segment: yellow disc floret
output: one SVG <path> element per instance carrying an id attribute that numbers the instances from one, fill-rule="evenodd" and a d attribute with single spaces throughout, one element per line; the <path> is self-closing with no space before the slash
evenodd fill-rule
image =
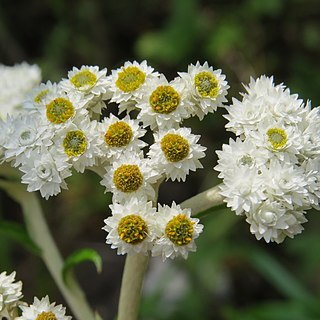
<path id="1" fill-rule="evenodd" d="M 87 147 L 87 140 L 85 135 L 82 131 L 78 130 L 74 130 L 76 131 L 71 131 L 66 134 L 66 136 L 63 141 L 63 145 L 65 153 L 70 157 L 73 157 L 81 155 L 86 151 Z"/>
<path id="2" fill-rule="evenodd" d="M 284 148 L 286 146 L 287 142 L 288 141 L 286 132 L 283 129 L 279 128 L 270 128 L 267 132 L 268 140 L 274 150 L 280 150 Z"/>
<path id="3" fill-rule="evenodd" d="M 173 134 L 169 133 L 164 136 L 161 140 L 160 145 L 161 145 L 161 149 L 163 152 L 167 160 L 171 162 L 176 162 L 180 161 L 184 159 L 188 156 L 190 150 L 190 146 L 188 141 L 184 138 L 181 136 L 177 134 Z"/>
<path id="4" fill-rule="evenodd" d="M 120 219 L 117 230 L 120 239 L 126 243 L 134 245 L 140 243 L 147 237 L 148 233 L 148 228 L 147 223 L 138 215 L 132 214 L 124 217 Z"/>
<path id="5" fill-rule="evenodd" d="M 139 189 L 143 182 L 143 176 L 140 170 L 138 165 L 122 165 L 116 169 L 113 176 L 113 181 L 117 189 L 123 192 L 128 193 L 137 191 Z"/>
<path id="6" fill-rule="evenodd" d="M 35 96 L 34 101 L 35 103 L 40 104 L 48 93 L 49 91 L 49 89 L 45 89 L 41 91 Z"/>
<path id="7" fill-rule="evenodd" d="M 96 83 L 97 82 L 97 78 L 95 74 L 89 70 L 82 70 L 77 73 L 72 77 L 71 77 L 70 81 L 74 86 L 75 87 L 80 90 L 92 88 Z"/>
<path id="8" fill-rule="evenodd" d="M 180 96 L 178 92 L 171 86 L 167 85 L 168 86 L 158 86 L 152 93 L 149 99 L 149 102 L 154 112 L 162 114 L 169 114 L 174 111 L 175 111 L 178 106 L 180 102 Z"/>
<path id="9" fill-rule="evenodd" d="M 130 142 L 133 136 L 133 132 L 130 126 L 130 125 L 123 121 L 119 121 L 115 123 L 110 125 L 104 136 L 104 139 L 107 145 L 111 147 L 122 147 L 127 146 Z"/>
<path id="10" fill-rule="evenodd" d="M 145 82 L 146 74 L 137 67 L 133 66 L 130 66 L 126 68 L 123 68 L 121 72 L 118 73 L 118 77 L 116 81 L 116 85 L 121 91 L 126 92 L 131 92 L 137 89 Z"/>
<path id="11" fill-rule="evenodd" d="M 57 320 L 57 318 L 54 313 L 50 311 L 51 312 L 42 312 L 37 316 L 35 320 Z"/>
<path id="12" fill-rule="evenodd" d="M 215 76 L 211 73 L 206 71 L 204 71 L 195 75 L 194 79 L 194 83 L 197 90 L 199 94 L 203 97 L 216 98 L 218 94 L 219 90 L 219 85 L 218 81 Z"/>
<path id="13" fill-rule="evenodd" d="M 55 124 L 60 124 L 65 122 L 74 115 L 74 106 L 68 99 L 60 97 L 53 100 L 49 103 L 46 106 L 46 115 L 49 121 Z"/>
<path id="14" fill-rule="evenodd" d="M 176 245 L 181 246 L 189 244 L 192 240 L 193 237 L 194 227 L 193 228 L 194 223 L 184 214 L 179 214 L 176 216 L 168 222 L 165 229 L 165 233 L 169 240 Z"/>

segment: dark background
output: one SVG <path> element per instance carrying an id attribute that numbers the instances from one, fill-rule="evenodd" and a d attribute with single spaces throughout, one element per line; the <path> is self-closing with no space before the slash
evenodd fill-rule
<path id="1" fill-rule="evenodd" d="M 320 2 L 316 0 L 235 0 L 231 1 L 163 0 L 118 1 L 0 0 L 0 63 L 10 65 L 24 61 L 38 64 L 42 70 L 43 80 L 59 81 L 73 66 L 92 65 L 107 67 L 109 73 L 127 61 L 147 59 L 148 63 L 171 79 L 180 71 L 187 71 L 187 64 L 206 61 L 216 69 L 222 69 L 231 87 L 228 96 L 229 101 L 243 90 L 242 83 L 248 83 L 250 76 L 257 77 L 262 74 L 273 75 L 276 83 L 284 82 L 291 90 L 305 100 L 311 99 L 313 106 L 319 106 L 320 69 L 319 65 L 320 49 Z M 186 319 L 293 320 L 320 320 L 320 220 L 318 211 L 309 211 L 305 231 L 293 240 L 287 238 L 282 245 L 268 244 L 254 239 L 246 222 L 224 208 L 218 211 L 201 219 L 206 231 L 198 240 L 198 252 L 191 255 L 186 262 L 179 260 L 163 263 L 157 259 L 151 259 L 142 305 L 141 319 L 170 320 Z M 69 256 L 74 250 L 84 247 L 95 248 L 103 258 L 103 272 L 98 275 L 90 262 L 77 266 L 76 272 L 92 306 L 99 311 L 104 320 L 115 318 L 124 257 L 119 256 L 105 244 L 105 232 L 101 229 L 104 220 L 109 214 L 110 195 L 105 195 L 97 176 L 89 171 L 82 175 L 74 174 L 68 181 L 70 191 L 64 191 L 57 197 L 42 202 L 46 213 L 46 217 L 64 256 Z M 208 115 L 201 123 L 196 119 L 188 120 L 185 124 L 192 127 L 194 133 L 202 135 L 201 143 L 207 147 L 207 156 L 202 162 L 205 168 L 189 176 L 186 183 L 167 183 L 160 191 L 160 203 L 179 202 L 218 183 L 216 174 L 212 169 L 216 163 L 215 151 L 232 136 L 225 131 L 224 109 L 220 109 L 214 114 Z M 0 270 L 17 270 L 17 279 L 23 280 L 25 301 L 32 302 L 34 296 L 42 297 L 47 294 L 58 303 L 65 303 L 41 260 L 0 231 Z M 6 221 L 24 222 L 19 206 L 1 192 L 0 216 Z"/>

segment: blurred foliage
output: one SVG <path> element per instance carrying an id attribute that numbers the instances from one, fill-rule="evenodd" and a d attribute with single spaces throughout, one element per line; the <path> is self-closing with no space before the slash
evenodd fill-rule
<path id="1" fill-rule="evenodd" d="M 115 69 L 128 60 L 148 60 L 149 64 L 170 78 L 174 77 L 177 71 L 185 71 L 190 63 L 209 61 L 210 65 L 223 70 L 231 87 L 229 97 L 238 97 L 244 83 L 261 74 L 273 75 L 276 83 L 284 83 L 305 100 L 311 99 L 315 107 L 319 104 L 320 70 L 319 64 L 320 48 L 320 2 L 316 0 L 141 0 L 137 1 L 35 0 L 0 0 L 0 62 L 8 65 L 23 61 L 40 64 L 44 80 L 59 81 L 74 66 L 86 64 Z M 198 250 L 185 261 L 163 262 L 152 258 L 142 306 L 142 319 L 167 320 L 185 319 L 266 320 L 320 320 L 320 215 L 316 212 L 310 212 L 305 232 L 293 240 L 288 239 L 281 245 L 258 243 L 249 232 L 249 227 L 245 221 L 224 208 L 219 209 L 201 218 L 205 226 L 204 234 L 197 240 Z M 123 260 L 104 243 L 105 235 L 101 228 L 106 217 L 111 197 L 105 194 L 97 176 L 89 171 L 83 175 L 77 174 L 69 178 L 69 189 L 57 197 L 43 202 L 50 226 L 65 257 L 81 247 L 92 247 L 102 255 L 104 265 L 102 274 L 98 275 L 91 264 L 77 267 L 77 272 L 92 304 L 106 320 L 115 318 Z M 210 116 L 200 123 L 195 118 L 187 121 L 195 133 L 202 134 L 201 143 L 208 147 L 207 157 L 203 162 L 206 169 L 190 175 L 186 184 L 168 182 L 160 191 L 160 202 L 181 201 L 219 182 L 213 169 L 216 159 L 214 152 L 230 136 L 224 129 L 223 109 Z M 33 296 L 49 294 L 60 303 L 64 300 L 57 291 L 40 260 L 13 240 L 14 236 L 0 228 L 0 253 L 1 269 L 17 270 L 17 277 L 23 280 L 25 300 L 31 301 Z M 23 223 L 19 208 L 12 200 L 1 194 L 0 218 L 19 229 Z"/>

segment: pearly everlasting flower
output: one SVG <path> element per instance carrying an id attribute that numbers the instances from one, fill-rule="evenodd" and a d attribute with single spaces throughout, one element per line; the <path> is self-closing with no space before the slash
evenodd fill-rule
<path id="1" fill-rule="evenodd" d="M 169 83 L 163 74 L 157 80 L 152 81 L 148 87 L 146 87 L 144 94 L 138 102 L 136 106 L 140 111 L 137 117 L 143 124 L 144 127 L 150 126 L 151 130 L 164 130 L 172 128 L 177 128 L 183 120 L 189 117 L 190 115 L 186 106 L 184 96 L 185 95 L 184 86 L 181 80 L 177 78 Z"/>
<path id="2" fill-rule="evenodd" d="M 199 135 L 192 135 L 190 128 L 180 128 L 178 129 L 171 129 L 167 131 L 161 131 L 154 135 L 155 143 L 151 146 L 148 154 L 154 166 L 166 175 L 167 179 L 182 181 L 185 181 L 187 175 L 191 171 L 196 171 L 197 168 L 203 168 L 199 160 L 204 157 L 206 148 L 197 143 L 200 137 Z"/>
<path id="3" fill-rule="evenodd" d="M 163 206 L 159 205 L 158 208 L 157 218 L 158 238 L 155 242 L 152 251 L 152 256 L 162 256 L 163 261 L 168 258 L 173 259 L 180 256 L 185 259 L 188 257 L 188 253 L 196 251 L 195 239 L 198 238 L 203 229 L 203 225 L 199 223 L 199 219 L 195 218 L 191 218 L 191 209 L 183 209 L 173 201 L 171 207 L 166 205 Z"/>
<path id="4" fill-rule="evenodd" d="M 116 201 L 126 200 L 132 197 L 138 198 L 141 197 L 145 197 L 148 199 L 153 199 L 155 195 L 154 189 L 152 185 L 161 177 L 158 171 L 152 168 L 149 159 L 142 158 L 142 153 L 126 153 L 116 161 L 113 162 L 112 166 L 106 168 L 106 173 L 102 179 L 101 184 L 106 187 L 106 191 L 109 191 L 113 193 L 113 199 Z"/>
<path id="5" fill-rule="evenodd" d="M 21 316 L 16 318 L 16 320 L 36 320 L 36 319 L 40 320 L 44 319 L 65 320 L 70 320 L 73 318 L 70 316 L 65 316 L 66 308 L 61 305 L 58 305 L 54 302 L 50 303 L 48 295 L 40 300 L 35 297 L 33 303 L 29 306 L 21 306 L 22 314 Z"/>
<path id="6" fill-rule="evenodd" d="M 0 65 L 0 72 L 1 76 L 0 81 L 0 117 L 5 119 L 8 114 L 18 113 L 19 109 L 25 100 L 28 93 L 41 82 L 41 72 L 40 68 L 36 65 L 30 65 L 24 62 L 23 63 L 10 66 Z"/>
<path id="7" fill-rule="evenodd" d="M 206 61 L 202 66 L 198 61 L 196 65 L 190 64 L 187 72 L 180 72 L 178 73 L 185 85 L 185 89 L 188 93 L 188 105 L 189 105 L 191 114 L 198 116 L 201 121 L 204 117 L 204 116 L 217 110 L 218 107 L 222 107 L 224 102 L 227 102 L 226 96 L 229 86 L 225 80 L 226 76 L 222 74 L 221 70 L 213 70 Z"/>
<path id="8" fill-rule="evenodd" d="M 65 158 L 51 153 L 48 149 L 44 148 L 37 152 L 30 154 L 30 158 L 27 158 L 25 162 L 18 169 L 24 173 L 21 182 L 28 185 L 26 189 L 30 192 L 40 190 L 41 196 L 47 199 L 51 196 L 56 195 L 63 189 L 67 189 L 67 185 L 65 179 L 71 175 L 71 170 L 70 172 L 71 165 L 65 161 Z"/>
<path id="9" fill-rule="evenodd" d="M 156 213 L 156 209 L 152 207 L 152 201 L 147 202 L 143 197 L 141 198 L 132 198 L 128 201 L 125 201 L 121 203 L 113 203 L 110 207 L 112 212 L 111 216 L 104 220 L 105 224 L 103 229 L 108 232 L 106 243 L 111 245 L 111 249 L 117 249 L 117 253 L 122 255 L 125 254 L 133 254 L 137 253 L 148 254 L 153 245 L 156 235 L 155 217 Z"/>
<path id="10" fill-rule="evenodd" d="M 127 61 L 122 67 L 112 71 L 112 75 L 108 76 L 110 96 L 112 102 L 119 104 L 119 111 L 120 113 L 126 110 L 128 112 L 135 108 L 135 105 L 137 101 L 142 99 L 144 95 L 144 90 L 147 85 L 159 76 L 158 72 L 154 72 L 154 68 L 148 66 L 145 60 L 143 62 L 139 63 L 135 61 L 131 62 Z"/>
<path id="11" fill-rule="evenodd" d="M 15 282 L 16 271 L 11 273 L 8 276 L 6 272 L 2 272 L 1 274 L 0 272 L 0 315 L 5 312 L 9 314 L 11 313 L 13 308 L 17 307 L 20 303 L 20 301 L 23 296 L 21 290 L 22 292 L 22 283 L 21 281 Z"/>
<path id="12" fill-rule="evenodd" d="M 118 159 L 126 152 L 138 152 L 147 145 L 144 141 L 139 139 L 144 136 L 146 130 L 141 127 L 140 126 L 137 120 L 130 119 L 128 115 L 121 119 L 111 114 L 109 118 L 104 118 L 101 123 L 99 127 L 99 131 L 101 142 L 101 151 L 103 155 L 107 160 L 114 161 Z"/>

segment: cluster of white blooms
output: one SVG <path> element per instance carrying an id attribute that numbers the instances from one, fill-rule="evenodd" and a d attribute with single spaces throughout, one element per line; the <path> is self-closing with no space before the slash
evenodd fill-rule
<path id="1" fill-rule="evenodd" d="M 16 273 L 13 272 L 9 275 L 5 272 L 0 273 L 0 274 L 0 318 L 10 320 L 25 320 L 46 319 L 67 320 L 71 320 L 71 316 L 65 316 L 65 308 L 60 305 L 55 306 L 55 302 L 50 304 L 48 296 L 45 297 L 40 300 L 34 297 L 34 302 L 29 306 L 21 300 L 23 296 L 22 293 L 22 281 L 15 282 L 15 277 Z M 17 315 L 21 314 L 21 316 Z"/>
<path id="2" fill-rule="evenodd" d="M 23 173 L 21 180 L 27 187 L 27 191 L 40 191 L 42 197 L 47 199 L 67 188 L 66 178 L 70 176 L 73 170 L 81 172 L 88 168 L 100 174 L 102 178 L 101 183 L 106 188 L 106 192 L 113 192 L 112 218 L 106 220 L 106 229 L 109 233 L 107 241 L 117 248 L 119 253 L 147 252 L 151 250 L 154 255 L 161 255 L 165 258 L 179 256 L 187 257 L 187 252 L 195 249 L 194 240 L 202 230 L 197 219 L 190 218 L 190 213 L 173 204 L 171 209 L 159 206 L 158 211 L 147 203 L 156 203 L 155 186 L 159 185 L 163 180 L 184 181 L 190 172 L 202 167 L 199 160 L 204 157 L 206 148 L 198 143 L 200 136 L 191 133 L 191 129 L 181 126 L 184 120 L 193 116 L 203 119 L 204 115 L 214 112 L 226 102 L 226 95 L 229 87 L 221 70 L 215 70 L 206 63 L 190 65 L 187 72 L 180 72 L 176 78 L 169 82 L 163 74 L 157 72 L 144 61 L 140 63 L 135 61 L 125 63 L 122 67 L 107 73 L 107 69 L 100 69 L 96 66 L 83 66 L 79 69 L 75 67 L 68 73 L 68 77 L 57 83 L 48 82 L 41 84 L 30 93 L 23 105 L 23 113 L 9 117 L 0 123 L 3 134 L 0 140 L 1 161 L 9 162 Z M 148 129 L 152 131 L 154 139 L 150 146 L 142 140 Z M 115 115 L 108 110 L 111 103 L 117 105 L 119 112 Z M 162 211 L 171 212 L 171 220 L 162 219 Z M 150 210 L 142 217 L 146 207 Z M 125 212 L 130 213 L 127 221 Z M 120 206 L 125 207 L 117 213 Z M 151 216 L 152 226 L 148 221 Z M 149 245 L 152 238 L 153 246 Z"/>
<path id="3" fill-rule="evenodd" d="M 303 230 L 302 223 L 307 221 L 305 215 L 307 210 L 313 207 L 319 209 L 320 184 L 319 180 L 320 148 L 319 128 L 320 120 L 320 107 L 312 109 L 309 102 L 305 104 L 296 94 L 291 94 L 288 88 L 281 84 L 275 85 L 272 77 L 262 76 L 256 80 L 252 79 L 248 85 L 241 101 L 234 99 L 232 105 L 226 107 L 228 114 L 224 116 L 229 121 L 225 127 L 237 136 L 236 140 L 230 139 L 229 144 L 224 144 L 221 151 L 217 151 L 219 159 L 215 169 L 219 171 L 219 177 L 223 179 L 220 189 L 226 203 L 238 215 L 245 215 L 247 221 L 250 225 L 250 231 L 259 239 L 264 238 L 266 242 L 272 241 L 280 243 L 288 236 L 292 238 Z"/>

